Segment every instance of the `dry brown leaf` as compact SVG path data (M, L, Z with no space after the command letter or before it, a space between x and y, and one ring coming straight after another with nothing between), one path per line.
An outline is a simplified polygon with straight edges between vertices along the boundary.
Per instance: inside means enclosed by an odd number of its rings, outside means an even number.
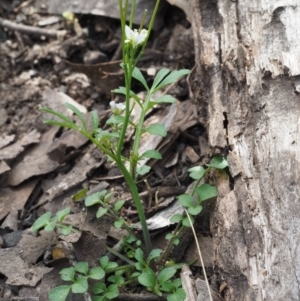
M59 165L59 163L51 160L47 154L49 148L53 142L55 136L59 129L58 127L52 127L49 131L43 134L40 143L29 151L24 159L11 169L7 174L6 184L11 186L15 186L30 178L34 176L46 174L56 169Z
M34 130L27 134L20 140L15 143L1 149L0 150L0 160L7 160L16 158L18 155L24 151L24 147L29 145L32 144L38 143L40 139L41 134L35 130Z
M0 267L1 273L7 277L6 284L18 286L24 285L29 286L34 286L40 281L44 274L48 273L52 269L50 268L30 265L27 263L20 257L18 248L12 248L0 249Z
M24 207L28 199L35 187L38 181L35 179L33 179L15 188L4 188L0 189L0 220L4 218L11 210L22 210Z
M39 236L35 236L29 233L23 233L21 240L15 248L19 251L20 256L24 262L31 264L35 264L42 255L43 255L47 248L53 245L57 242L57 237L55 233L56 232L52 232L40 231Z
M5 135L4 137L0 137L0 149L1 149L6 146L10 144L10 143L14 141L15 137L14 133L13 135Z

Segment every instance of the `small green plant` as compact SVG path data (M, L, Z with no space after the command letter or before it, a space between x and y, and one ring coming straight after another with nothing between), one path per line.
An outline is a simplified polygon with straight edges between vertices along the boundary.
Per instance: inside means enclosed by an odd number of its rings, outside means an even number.
M200 183L208 172L212 169L221 170L225 169L228 165L227 160L223 157L219 156L215 156L207 165L206 163L207 169L202 166L196 166L188 170L189 175L192 179L197 180L192 191L190 194L183 194L177 197L178 201L182 206L188 212L190 216L188 217L183 210L183 214L176 214L171 217L170 221L178 224L173 232L166 235L166 239L169 240L169 243L163 254L161 256L158 262L160 265L167 259L171 251L173 246L178 244L180 235L185 227L192 227L191 220L194 224L194 216L197 216L202 210L202 205L204 201L211 199L217 196L217 188L208 184L200 184Z
M172 281L169 280L176 274L177 270L175 267L164 267L159 270L155 273L151 267L151 262L159 258L161 254L161 249L156 249L152 250L146 260L144 260L144 255L142 249L137 249L135 253L135 257L137 261L135 265L137 271L140 271L141 274L137 273L139 283L144 286L150 291L160 296L164 293L168 293L167 301L178 300L184 300L185 296L185 293L181 287L181 283L180 279L175 279ZM181 265L178 265L177 268L181 268Z
M145 128L144 123L145 117L148 111L156 104L169 103L175 103L176 99L170 95L164 95L155 99L153 96L156 92L169 85L178 81L181 77L190 73L190 70L185 69L177 71L172 71L165 68L160 70L155 77L152 86L149 87L142 73L137 67L137 65L143 53L153 25L160 0L157 0L152 17L150 21L148 30L144 29L132 29L135 6L136 6L135 0L132 1L132 8L129 25L126 24L126 20L128 4L128 0L125 1L124 8L122 0L119 1L122 33L122 48L123 62L120 66L124 69L125 87L120 87L112 92L125 95L125 104L116 104L114 100L110 103L113 116L107 120L106 124L110 126L111 130L104 130L99 127L99 119L96 111L90 112L91 123L92 127L89 128L83 114L73 105L66 103L65 106L71 110L78 117L80 124L78 125L65 115L47 108L41 110L57 117L60 120L46 120L45 123L59 126L75 130L79 132L90 140L103 152L112 160L115 162L121 171L131 191L142 227L145 245L147 255L152 249L152 245L148 228L141 200L139 196L136 181L137 176L147 173L151 168L146 165L139 165L139 161L144 158L148 158L161 159L160 153L155 150L149 150L142 154L138 153L141 137L146 132L152 135L159 135L165 137L167 132L163 124L154 124ZM129 157L125 157L122 153L127 129L129 124L135 128L135 139ZM133 78L139 81L148 92L143 102L131 89L131 86ZM132 109L129 102L132 97L135 101L135 105L141 106L141 115L138 123L133 123L130 119ZM129 169L126 167L125 162L129 162ZM142 20L141 28L144 25Z
M70 208L68 207L62 210L58 212L57 212L55 216L51 216L51 212L47 212L42 215L36 220L32 226L32 231L35 232L39 231L39 230L43 229L48 232L55 231L64 235L68 235L73 231L75 231L71 225L68 225L64 224L64 219L70 212Z
M185 299L185 293L181 286L181 280L176 278L177 270L183 265L179 264L171 264L167 260L173 246L179 243L180 235L184 228L192 226L190 220L186 214L175 214L170 221L177 224L176 229L165 237L169 242L166 250L153 249L142 203L138 191L136 180L139 175L143 175L149 171L151 167L140 164L143 158L162 159L161 155L156 149L151 149L139 154L139 147L143 133L165 137L167 132L163 124L155 124L145 127L144 122L146 114L157 104L170 104L176 102L175 98L170 95L155 97L156 92L175 82L191 72L186 69L174 71L164 68L158 71L150 87L141 71L136 67L142 56L150 34L160 0L157 0L147 31L144 27L145 14L142 21L140 29L132 29L135 9L136 0L132 0L132 8L128 26L126 22L127 11L129 6L128 0L119 0L120 14L122 33L122 53L123 61L121 65L124 71L125 85L116 89L112 93L125 95L125 103L116 103L113 99L110 103L112 115L106 122L107 129L100 128L98 115L96 111L89 112L90 123L86 121L86 117L72 104L65 104L77 117L79 122L75 122L70 118L56 111L46 108L41 110L54 116L56 120L46 120L45 123L71 129L79 132L86 137L103 152L107 155L108 159L116 163L129 187L137 210L143 233L143 240L138 239L133 230L120 213L126 201L118 200L115 204L111 202L112 193L104 190L85 197L85 207L98 206L96 214L98 219L105 215L113 219L115 228L125 228L129 234L122 239L120 252L107 247L107 250L128 264L119 267L115 262L110 262L107 256L101 258L98 266L89 269L87 262L80 262L69 268L63 269L60 273L62 279L70 284L59 286L50 291L49 296L50 301L65 301L70 291L74 293L87 293L90 279L99 281L92 290L94 294L92 301L104 301L113 299L118 296L119 292L118 288L130 284L142 285L148 290L158 295L167 294L167 301L180 301ZM227 167L227 162L225 158L218 156L213 158L205 168L200 166L189 169L190 177L196 180L196 184L191 194L183 194L178 197L178 201L190 215L192 219L201 212L203 202L216 196L217 192L216 187L206 184L199 183L212 168L223 169ZM52 217L50 213L45 213L32 225L32 230L36 232L42 229L49 231L57 230L66 235L72 231L72 227L64 224L64 217L71 212L67 207ZM129 125L135 129L135 138L129 155L125 156L123 150L126 132ZM139 81L147 92L145 99L141 100L131 89L133 79ZM131 120L133 106L129 103L132 98L135 106L139 106L141 111L140 119L136 123ZM88 192L84 189L74 200L82 198Z
M105 275L111 272L116 272L118 265L114 262L109 262L108 256L105 256L100 259L100 266L89 269L87 262L80 262L75 264L74 267L66 268L60 271L61 279L67 282L71 282L73 284L59 286L50 291L49 296L50 300L60 301L64 301L67 297L70 291L76 294L81 294L87 292L89 286L87 281L90 279L96 280L100 280L104 279ZM118 284L122 283L119 278L110 278L112 284L107 287L104 282L100 282L94 286L93 291L96 295L102 295L100 296L94 296L93 301L101 300L102 301L107 300L111 300L119 295Z

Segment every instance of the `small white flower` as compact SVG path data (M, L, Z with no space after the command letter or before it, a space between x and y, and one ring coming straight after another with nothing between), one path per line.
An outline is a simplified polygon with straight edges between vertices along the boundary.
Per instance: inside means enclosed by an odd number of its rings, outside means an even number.
M111 107L111 112L112 110L113 114L118 115L120 115L125 108L126 106L122 103L117 103L114 101L112 101L109 103Z
M131 43L133 47L135 47L144 42L148 34L148 30L144 29L143 29L139 31L136 29L132 30L129 26L125 25L125 32L126 38L125 43Z

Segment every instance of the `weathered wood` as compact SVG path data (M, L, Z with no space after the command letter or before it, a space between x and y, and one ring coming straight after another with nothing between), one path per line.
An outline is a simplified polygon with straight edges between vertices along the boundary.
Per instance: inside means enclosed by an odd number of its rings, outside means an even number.
M218 179L219 195L212 223L214 238L214 256L216 283L227 282L227 288L223 292L225 300L277 300L300 300L299 278L300 274L300 246L299 242L300 220L299 188L300 166L299 130L300 126L300 98L299 94L300 82L300 42L299 35L300 5L299 0L270 1L266 0L240 1L217 0L199 0L199 12L201 16L201 25L196 27L196 57L198 65L194 94L198 96L200 118L206 122L210 146L217 152L228 152L231 180L230 186L228 176Z

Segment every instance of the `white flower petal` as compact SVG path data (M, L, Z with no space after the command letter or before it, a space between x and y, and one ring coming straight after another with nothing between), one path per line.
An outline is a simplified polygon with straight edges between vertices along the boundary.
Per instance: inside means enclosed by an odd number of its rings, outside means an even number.
M114 101L112 101L108 104L110 104L112 113L116 115L120 115L125 108L126 108L125 104L121 103L117 103Z
M122 103L118 103L117 105L116 103L116 108L119 110L123 111L124 110L126 106Z
M112 109L115 108L116 108L116 104L115 101L111 101L109 104Z
M133 47L135 47L144 42L148 34L148 31L145 29L140 30L140 31L136 29L132 30L129 26L125 25L125 32L126 38L125 43L131 43Z
M125 25L125 34L127 39L130 40L133 33L133 32L129 26L127 25Z

